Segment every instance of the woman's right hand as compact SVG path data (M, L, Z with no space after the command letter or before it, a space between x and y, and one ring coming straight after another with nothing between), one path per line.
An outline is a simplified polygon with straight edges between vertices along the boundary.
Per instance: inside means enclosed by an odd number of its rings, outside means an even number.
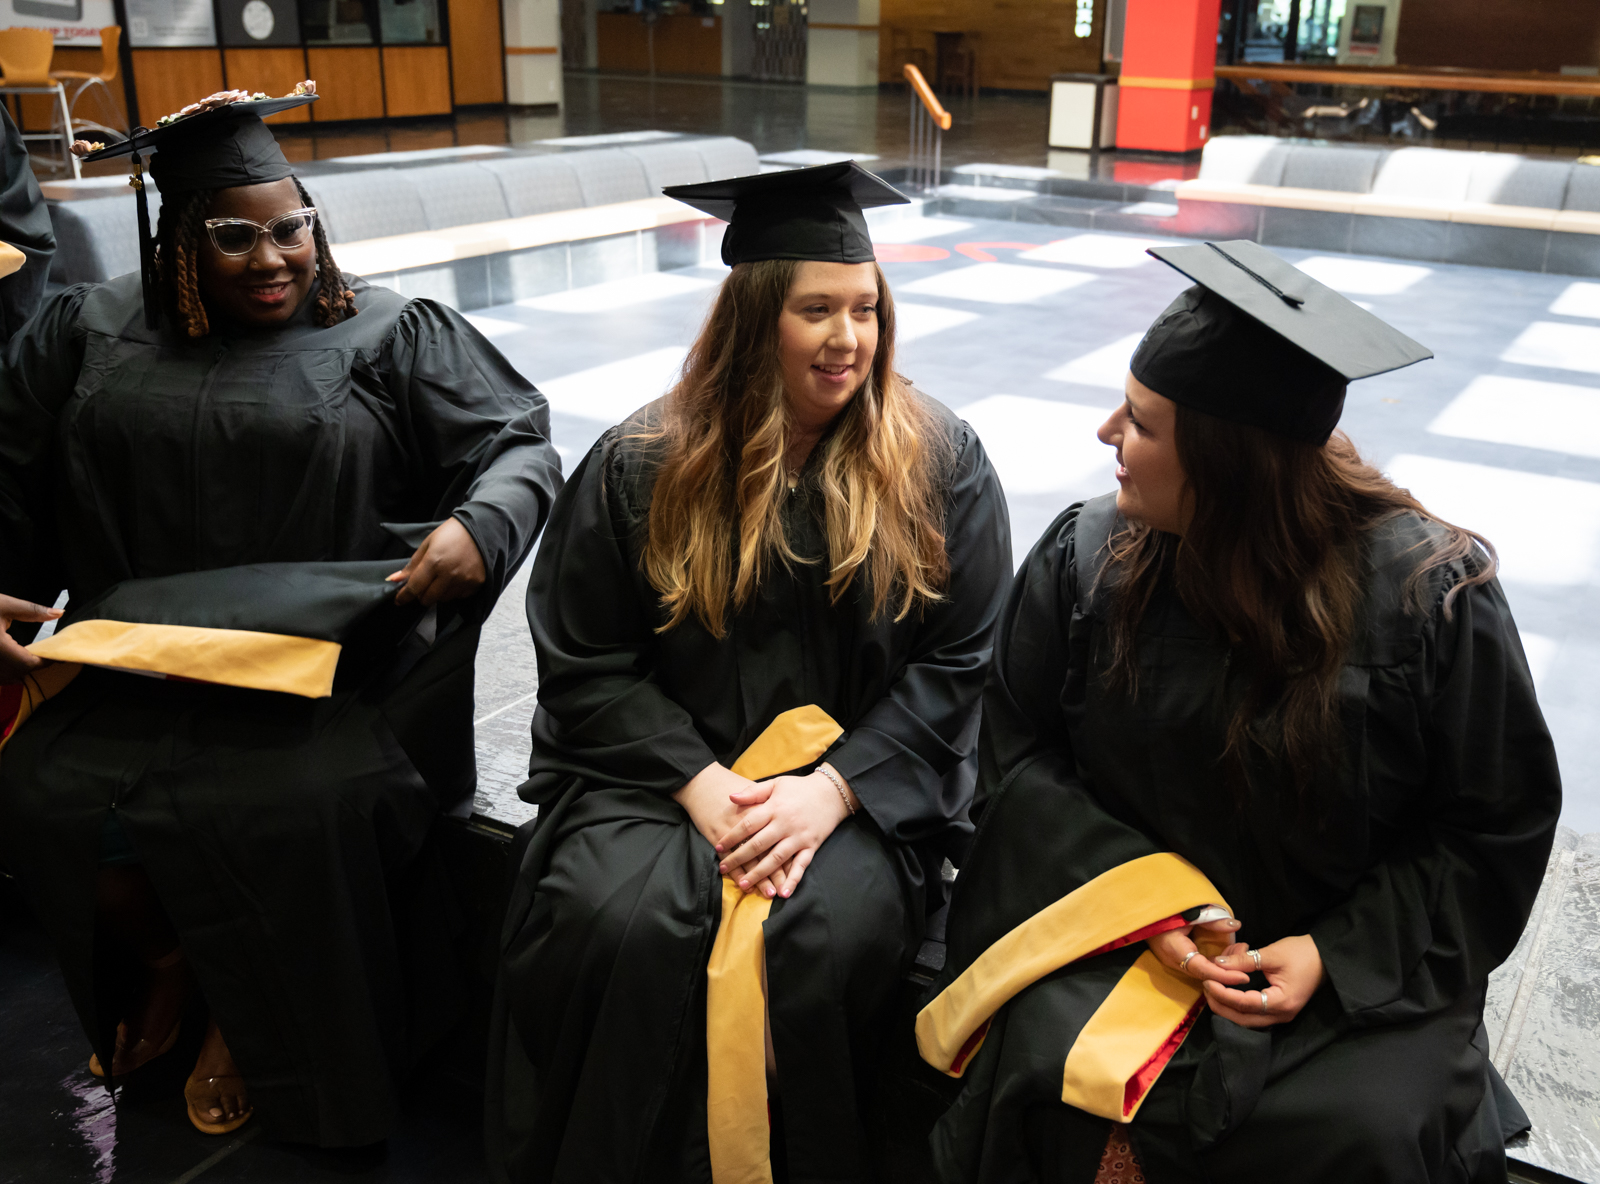
M1203 931L1206 936L1221 941L1236 934L1241 922L1231 918L1167 931L1147 939L1147 945L1162 964L1173 970L1200 981L1210 981L1236 988L1249 980L1248 973L1218 965L1199 950L1193 938L1195 931ZM1225 950L1217 951L1218 957L1245 953L1248 947L1243 943L1230 943Z
M715 847L750 807L737 805L731 799L731 794L748 792L756 788L756 783L727 769L718 762L708 766L672 795L675 801L684 808L698 831ZM760 892L763 885L770 885L774 891L764 895L775 896L785 883L781 870L751 888ZM737 882L743 869L730 867L728 874Z
M8 631L13 622L47 622L58 618L63 614L61 609L46 608L28 601L0 594L0 684L19 682L24 676L45 664L45 660L31 653L10 636Z

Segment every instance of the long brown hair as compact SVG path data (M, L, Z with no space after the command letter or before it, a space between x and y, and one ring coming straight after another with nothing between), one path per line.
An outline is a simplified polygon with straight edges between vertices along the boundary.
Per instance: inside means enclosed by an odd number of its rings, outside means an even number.
M1127 523L1111 540L1109 561L1101 574L1111 592L1112 683L1137 694L1136 632L1158 586L1168 576L1184 605L1198 619L1232 642L1234 657L1246 661L1250 681L1229 722L1222 762L1236 790L1247 784L1251 751L1276 763L1303 794L1317 778L1317 771L1338 767L1340 749L1337 686L1363 596L1362 535L1382 521L1409 512L1442 528L1403 586L1406 612L1421 612L1430 572L1444 564L1462 563L1467 577L1446 591L1444 613L1462 588L1491 580L1498 565L1494 549L1482 536L1442 521L1362 458L1349 438L1338 431L1323 445L1295 441L1178 405L1174 438L1194 513L1182 537Z
M215 190L197 190L163 202L158 219L156 266L160 286L168 311L191 339L207 336L210 330L208 317L201 295L198 277L200 247L207 234L205 223ZM318 326L329 327L357 314L353 292L349 291L332 253L320 217L314 222L313 235L320 283L313 320ZM315 204L297 178L295 185L305 207Z
M784 533L781 511L788 490L783 458L794 426L780 371L779 322L799 261L771 260L737 264L729 274L652 431L641 434L660 449L640 564L669 613L663 632L694 614L715 637L725 636L730 599L735 612L748 603L772 564L801 562ZM836 604L859 574L870 580L874 615L895 601L896 620L910 613L919 601L939 600L948 576L938 471L947 449L941 428L893 366L895 320L892 299L882 272L875 267L879 340L869 377L820 442L820 481L829 554L827 585Z

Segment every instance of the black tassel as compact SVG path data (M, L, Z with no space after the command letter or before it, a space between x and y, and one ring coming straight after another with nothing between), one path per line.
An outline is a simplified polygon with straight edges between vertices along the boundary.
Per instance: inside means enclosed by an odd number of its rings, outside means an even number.
M158 328L160 311L154 261L155 247L151 231L141 154L135 149L131 157L133 171L128 183L136 192L136 209L139 239L145 327L152 332ZM143 132L145 128L137 128L130 136Z

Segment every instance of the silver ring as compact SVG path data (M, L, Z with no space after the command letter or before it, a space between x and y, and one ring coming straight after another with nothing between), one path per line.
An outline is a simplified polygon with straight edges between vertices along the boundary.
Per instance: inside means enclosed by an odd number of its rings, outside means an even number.
M1262 968L1261 956L1259 950L1252 949L1247 952L1252 959L1256 971L1260 972Z
M1258 992L1261 1000L1261 1014L1268 1014L1268 1003L1265 989Z
M1199 950L1192 950L1184 956L1180 963L1180 970L1186 972L1187 966L1190 960L1197 956Z

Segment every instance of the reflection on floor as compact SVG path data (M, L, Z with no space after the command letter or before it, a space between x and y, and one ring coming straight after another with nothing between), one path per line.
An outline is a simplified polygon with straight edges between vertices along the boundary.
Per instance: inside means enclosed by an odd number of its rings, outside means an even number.
M816 163L849 154L883 169L905 164L909 99L903 87L886 87L876 91L816 89L792 84L706 78L657 78L570 71L565 77L565 103L560 112L538 108L461 112L454 116L325 130L314 124L281 126L276 129L286 154L292 162L321 161L344 156L493 144L519 144L648 130L743 137L762 153L790 164ZM1121 161L1109 153L1091 164L1086 154L1050 152L1046 147L1048 100L1043 92L945 97L954 124L943 140L943 163L948 168L977 161L1039 168L1050 164L1087 177L1090 169L1145 185L1164 177L1194 176L1198 165ZM111 161L84 166L85 175L122 174L126 167ZM1129 169L1155 172L1148 177L1127 176Z

